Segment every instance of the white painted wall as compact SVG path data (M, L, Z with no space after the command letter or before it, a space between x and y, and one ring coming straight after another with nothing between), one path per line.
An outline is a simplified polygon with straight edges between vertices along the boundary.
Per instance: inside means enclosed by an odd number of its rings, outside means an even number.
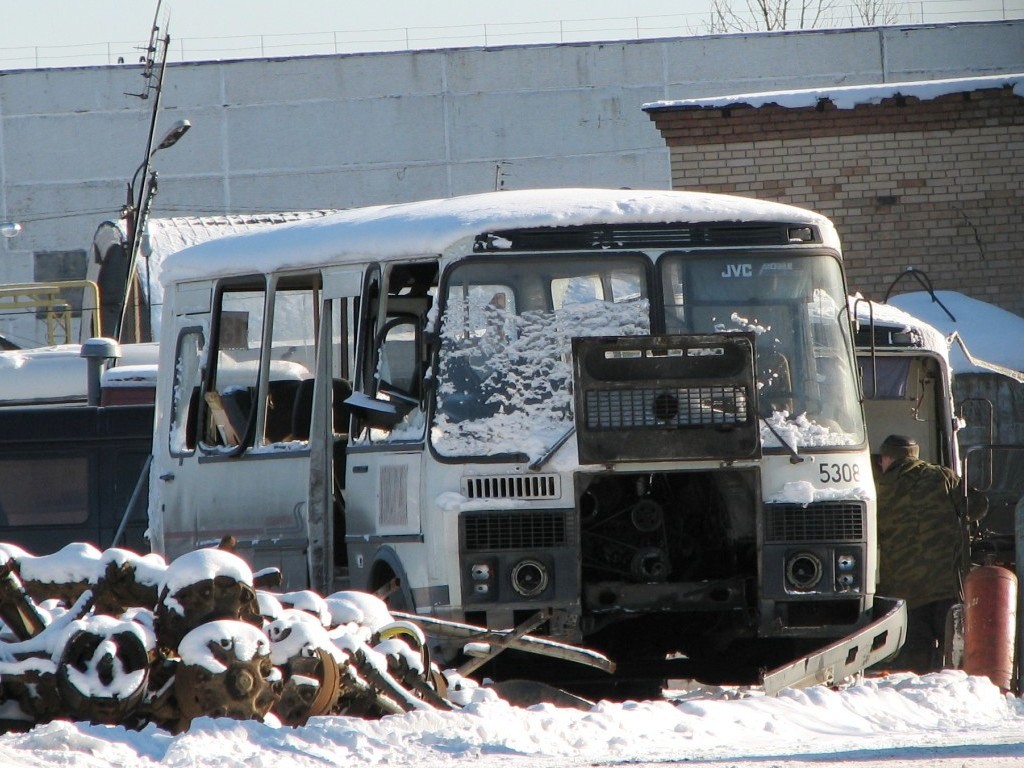
M643 41L464 49L180 64L167 67L157 138L178 119L188 118L194 126L179 144L153 157L161 181L153 215L212 214L341 207L462 194L490 189L547 186L670 187L669 152L641 105L652 101L795 88L933 79L1024 71L1024 24L1023 20L946 25L713 36ZM34 253L89 248L98 223L117 215L127 183L144 158L152 101L126 95L144 90L140 65L0 72L0 219L23 223L22 235L0 243L0 283L33 281ZM0 333L29 334L26 324L0 316Z

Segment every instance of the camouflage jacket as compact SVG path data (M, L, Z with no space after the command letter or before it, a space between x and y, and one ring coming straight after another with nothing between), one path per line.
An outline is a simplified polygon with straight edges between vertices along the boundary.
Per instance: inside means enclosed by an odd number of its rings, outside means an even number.
M965 563L966 528L962 521L959 479L949 469L919 460L909 459L892 466L877 479L878 503L878 537L880 554L878 594L905 599L910 609L941 599L960 599Z

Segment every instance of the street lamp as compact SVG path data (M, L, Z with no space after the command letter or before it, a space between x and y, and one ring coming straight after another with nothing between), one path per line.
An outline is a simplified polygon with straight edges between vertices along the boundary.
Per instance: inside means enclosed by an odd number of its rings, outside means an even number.
M167 132L159 144L148 154L146 158L138 167L133 175L129 188L129 204L132 208L131 212L133 220L137 221L141 212L142 204L142 189L139 196L138 205L135 204L135 185L141 172L150 162L152 158L158 151L172 147L191 127L190 121L186 119L177 121Z
M0 223L0 235L9 239L18 236L22 230L22 225L17 222L7 221Z
M127 190L128 197L124 211L128 227L129 252L128 263L128 273L125 285L125 293L116 331L120 340L129 306L129 299L134 288L137 271L137 262L142 234L152 205L152 201L157 192L157 172L149 172L149 166L154 155L161 150L169 148L176 144L191 127L191 122L185 118L175 122L156 146L147 153L145 158L135 171ZM142 182L136 197L136 186L141 172ZM150 292L148 288L149 272L147 268L147 300ZM152 146L152 127L150 145Z
M182 119L177 121L165 135L152 154L154 154L158 151L169 148L175 144L191 127L190 121L186 119Z

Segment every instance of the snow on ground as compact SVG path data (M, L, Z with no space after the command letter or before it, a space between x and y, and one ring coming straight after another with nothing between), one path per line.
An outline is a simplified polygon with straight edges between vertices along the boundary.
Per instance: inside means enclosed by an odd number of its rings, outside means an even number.
M53 722L24 733L0 736L0 765L9 768L62 765L86 768L114 766L293 768L336 766L390 766L500 768L531 766L663 765L759 767L826 764L887 766L1024 766L1024 702L1002 693L986 679L950 670L921 677L902 673L868 679L839 691L818 687L769 698L750 690L726 689L680 694L676 700L596 704L589 712L543 705L516 709L483 690L467 708L456 712L420 711L373 720L344 717L316 718L300 729L250 722L201 718L184 734L173 736L152 726L138 733L119 727Z

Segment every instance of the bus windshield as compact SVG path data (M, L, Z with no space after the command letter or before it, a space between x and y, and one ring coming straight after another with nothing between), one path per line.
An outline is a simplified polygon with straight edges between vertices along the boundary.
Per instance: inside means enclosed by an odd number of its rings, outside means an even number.
M658 262L665 301L665 322L668 333L697 333L739 331L753 332L756 337L759 411L763 420L762 441L766 448L779 447L783 439L790 447L855 445L864 441L863 421L856 384L853 349L840 262L830 255L760 254L741 253L714 257L668 252Z
M578 336L646 335L650 333L649 260L642 255L596 253L552 258L521 256L462 262L451 271L443 297L435 415L431 439L439 455L453 457L523 454L535 459L573 427L571 339Z
M856 383L841 264L832 255L781 252L690 254L668 250L656 260L665 314L651 325L651 254L603 253L552 256L520 255L465 261L453 267L443 290L435 408L431 439L437 454L447 457L519 455L537 459L573 429L573 368L570 354L572 337L740 332L755 333L758 375L757 388L762 445L766 448L860 445L864 430Z

